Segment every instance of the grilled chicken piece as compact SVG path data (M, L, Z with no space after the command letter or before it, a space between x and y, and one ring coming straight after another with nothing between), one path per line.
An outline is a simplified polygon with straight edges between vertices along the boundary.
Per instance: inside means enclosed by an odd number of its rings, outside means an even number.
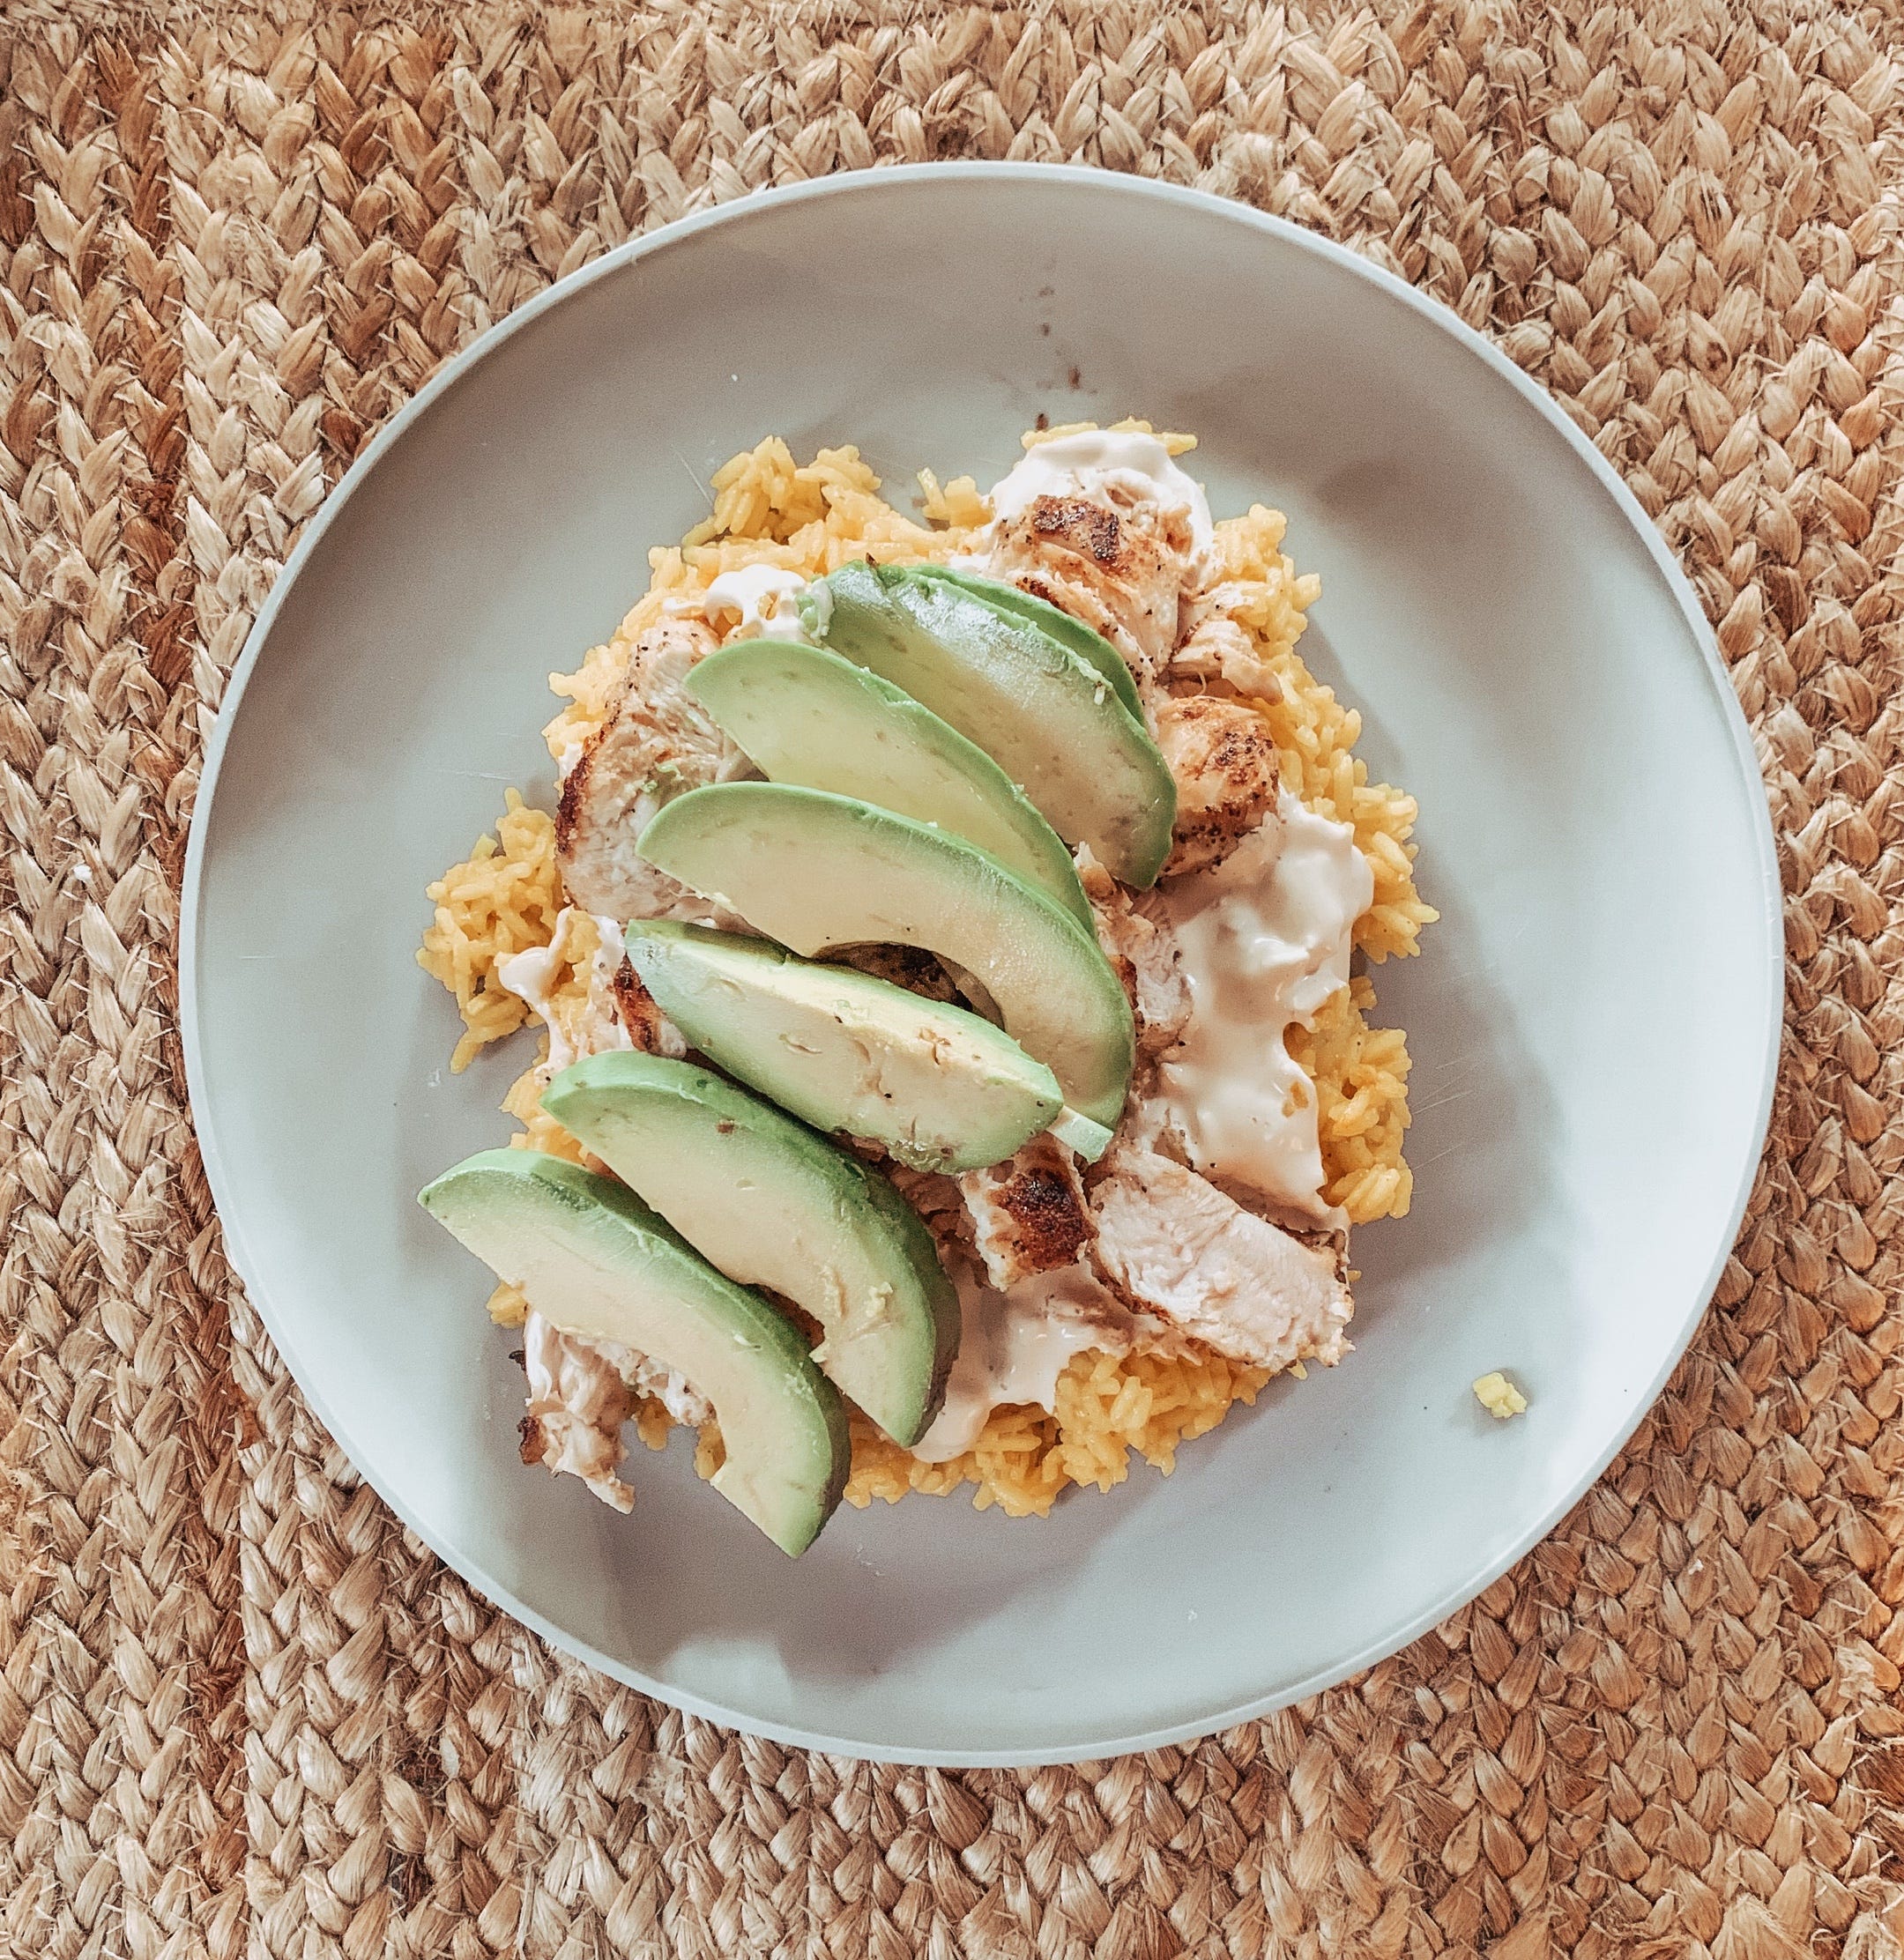
M1100 633L1121 651L1142 683L1157 681L1179 642L1180 602L1198 575L1196 544L1187 511L1171 510L1114 481L1090 494L1037 496L1021 512L996 522L992 538L986 573L1061 608Z
M1163 870L1165 878L1217 865L1269 814L1276 806L1279 771L1277 749L1261 713L1242 702L1208 695L1192 694L1162 700L1156 708L1156 738L1178 787L1178 806L1172 851Z
M1199 594L1183 609L1183 636L1168 663L1171 679L1225 685L1236 694L1275 703L1283 698L1280 683L1233 612L1247 596L1239 585L1226 582Z
M707 917L707 904L640 857L636 843L646 823L667 800L693 788L752 774L751 764L681 684L687 672L719 643L716 633L702 620L671 616L639 635L610 713L562 779L555 820L557 861L565 888L576 905L621 919L664 917L679 909L695 917Z
M1113 1151L1089 1193L1096 1229L1094 1260L1107 1280L1135 1310L1155 1315L1231 1358L1277 1371L1310 1358L1333 1365L1348 1348L1344 1330L1354 1309L1346 1281L1346 1251L1339 1238L1313 1244L1249 1213L1196 1173L1156 1153L1121 1143Z
M665 1365L629 1348L602 1345L599 1350L605 1359L619 1370L625 1382L636 1396L659 1401L674 1422L700 1429L715 1419L712 1404L681 1375ZM570 1336L570 1347L577 1345Z
M612 985L615 1010L633 1047L641 1052L680 1059L688 1054L688 1043L652 997L625 954L614 976Z
M524 1360L528 1386L528 1409L521 1423L520 1457L525 1464L543 1463L551 1472L577 1475L603 1501L623 1513L632 1509L633 1493L616 1474L624 1454L621 1428L633 1412L634 1396L617 1369L592 1345L569 1338L532 1310L524 1322Z
M1134 899L1097 860L1088 847L1081 847L1076 858L1080 879L1093 912L1098 941L1132 1002L1140 1058L1154 1058L1170 1049L1180 1037L1192 1012L1191 993L1179 968L1175 936L1154 893Z
M977 1248L989 1282L1001 1292L1028 1276L1075 1264L1091 1236L1091 1224L1075 1157L1067 1147L1046 1133L1029 1140L1009 1160L963 1175L957 1182L975 1229Z

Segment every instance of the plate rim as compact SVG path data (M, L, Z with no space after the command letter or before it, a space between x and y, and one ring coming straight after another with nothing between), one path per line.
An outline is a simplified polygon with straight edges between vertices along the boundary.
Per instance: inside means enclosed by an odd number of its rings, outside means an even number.
M1475 1599L1551 1534L1600 1478L1650 1412L1700 1325L1738 1236L1768 1134L1783 1042L1783 892L1767 796L1750 727L1691 581L1626 483L1551 394L1450 308L1340 242L1237 199L1192 187L1092 167L968 160L866 168L766 189L688 214L616 248L533 296L444 362L371 438L310 518L262 605L224 687L203 755L190 826L179 909L179 1017L191 1125L217 1211L227 1259L314 1415L397 1518L485 1600L558 1648L666 1704L720 1725L792 1746L856 1759L949 1768L1015 1767L1090 1762L1195 1741L1272 1713L1343 1682L1404 1649ZM1744 1135L1727 1229L1660 1369L1585 1474L1502 1555L1461 1579L1401 1628L1280 1689L1129 1735L1021 1748L935 1748L843 1738L767 1719L658 1681L561 1628L486 1573L476 1578L389 1487L359 1461L325 1403L307 1385L292 1341L250 1260L235 1211L227 1213L229 1181L205 1085L199 1000L199 925L211 814L229 734L286 598L347 501L434 404L513 335L592 284L707 230L782 205L947 181L1059 184L1193 208L1269 236L1360 278L1447 336L1504 381L1565 440L1640 539L1697 646L1746 792L1755 850L1766 1003L1757 1111Z

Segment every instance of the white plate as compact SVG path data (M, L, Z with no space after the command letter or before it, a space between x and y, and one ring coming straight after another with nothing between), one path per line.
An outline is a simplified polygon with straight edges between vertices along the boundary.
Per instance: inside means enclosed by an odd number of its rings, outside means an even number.
M208 757L188 864L182 1013L194 1107L232 1258L312 1407L396 1511L480 1590L560 1644L656 1696L777 1738L862 1755L960 1763L1073 1759L1188 1738L1309 1694L1401 1646L1477 1592L1554 1525L1636 1425L1689 1339L1736 1230L1767 1117L1781 1006L1778 876L1750 739L1692 596L1635 503L1548 399L1451 316L1340 249L1235 204L1121 176L1037 167L951 166L841 176L687 220L617 252L523 309L445 369L371 445L304 535L240 663ZM1407 1028L1413 1058L1415 1211L1358 1234L1357 1350L1339 1369L1280 1384L1157 1473L1017 1524L952 1497L840 1512L807 1556L790 1563L694 1477L686 1447L636 1455L631 1518L515 1459L521 1376L482 1310L488 1279L413 1202L433 1173L509 1132L495 1107L529 1037L451 1079L454 1009L413 963L429 880L495 819L505 784L547 794L546 677L607 635L645 583L644 551L704 515L710 471L770 430L797 451L854 442L896 487L919 465L993 479L1039 412L1059 420L1137 413L1202 435L1195 462L1220 515L1259 498L1288 512L1291 553L1325 583L1302 653L1364 712L1363 755L1421 801L1419 884L1443 915L1423 958L1379 970L1381 1015ZM1528 1387L1528 1415L1496 1424L1473 1401L1470 1380L1500 1366Z

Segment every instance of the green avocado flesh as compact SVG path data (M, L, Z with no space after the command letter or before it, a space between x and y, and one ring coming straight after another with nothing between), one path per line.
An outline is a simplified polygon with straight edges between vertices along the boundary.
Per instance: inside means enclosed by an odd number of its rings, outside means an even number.
M543 1094L541 1106L732 1281L781 1294L820 1323L824 1339L811 1358L888 1435L904 1446L918 1441L937 1413L960 1335L960 1304L925 1224L883 1177L747 1090L688 1062L623 1051L591 1056L560 1073Z
M935 1003L852 969L812 963L765 940L671 922L637 922L626 927L626 952L648 990L690 1043L727 1072L817 1129L871 1140L910 1168L953 1172L1000 1162L1060 1113L1064 1096L1052 1073L994 1026L967 1010Z
M796 643L757 640L735 643L706 657L692 670L685 685L769 779L845 795L945 829L989 851L1011 870L1050 895L1089 927L1091 916L1068 850L1047 821L985 752L891 683L831 652Z
M796 1556L812 1542L837 1503L849 1470L850 1448L846 1415L837 1392L813 1362L801 1333L762 1296L718 1273L631 1192L614 1180L532 1150L498 1149L474 1155L445 1172L420 1194L424 1207L562 1333L631 1348L685 1377L714 1407L726 1456L712 1486L785 1552Z
M1070 1109L1114 1129L1123 1107L1134 1060L1134 1022L1125 991L1089 930L984 851L940 830L847 798L778 783L738 783L703 787L668 805L649 823L637 845L643 858L705 896L722 901L763 933L806 955L864 944L905 944L936 953L977 977L998 1009L1006 1030L1027 1053L1051 1068Z
M1145 717L1133 672L1120 653L1107 639L1060 608L1014 585L947 567L920 565L911 568L923 577L944 580L997 611L1015 614L1045 631L1082 657L1109 681L1127 711L1142 724Z
M1152 884L1170 851L1175 813L1175 784L1157 744L1107 675L1020 611L988 603L933 569L854 562L807 590L800 601L802 620L829 648L905 691L993 757L1069 844L1086 843L1112 874L1138 887Z

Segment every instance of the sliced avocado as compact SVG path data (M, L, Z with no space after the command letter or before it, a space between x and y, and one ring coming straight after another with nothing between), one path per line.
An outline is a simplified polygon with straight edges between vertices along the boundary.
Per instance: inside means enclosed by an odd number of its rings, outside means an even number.
M855 562L808 587L800 603L806 628L830 649L898 686L990 754L1070 844L1087 843L1112 874L1140 887L1153 883L1171 848L1176 790L1169 768L1143 723L1130 713L1113 682L1075 650L1017 612L995 608L929 568Z
M753 1094L691 1063L623 1051L589 1057L557 1074L540 1100L546 1110L732 1281L781 1294L820 1323L825 1338L811 1358L883 1431L904 1446L917 1441L937 1413L960 1335L960 1303L924 1223L886 1178Z
M1125 658L1107 639L1058 606L1015 585L948 567L922 565L913 568L922 577L942 579L996 610L1021 616L1060 641L1109 680L1129 713L1142 724L1146 721L1134 676Z
M1008 868L1053 897L1089 928L1092 917L1069 852L1048 822L983 751L900 689L859 665L817 647L757 639L736 643L705 657L688 675L685 685L769 779L846 795L946 829L990 851Z
M712 1485L782 1549L796 1556L811 1543L840 1499L851 1462L847 1422L838 1394L814 1364L800 1333L762 1296L718 1273L630 1191L614 1180L532 1150L499 1148L471 1157L439 1177L420 1194L424 1207L562 1333L629 1347L686 1377L713 1405L726 1456Z
M1060 1113L1063 1095L1053 1075L1004 1033L973 1013L926 999L867 974L800 960L766 940L671 922L637 921L625 928L627 954L649 991L690 1043L725 1070L814 1127L877 1141L899 1162L919 1169L953 1171L980 1168L1008 1156Z
M806 955L863 943L895 943L924 947L973 974L997 1006L1008 1034L1055 1074L1068 1105L1099 1124L1114 1128L1122 1110L1134 1060L1134 1021L1124 990L1092 935L1067 913L982 850L933 828L850 798L785 784L748 782L703 787L666 806L645 828L637 848L651 863L707 897L719 899L761 931Z
M1114 1138L1114 1130L1067 1108L1051 1125L1052 1133L1088 1162L1096 1163L1104 1155Z

